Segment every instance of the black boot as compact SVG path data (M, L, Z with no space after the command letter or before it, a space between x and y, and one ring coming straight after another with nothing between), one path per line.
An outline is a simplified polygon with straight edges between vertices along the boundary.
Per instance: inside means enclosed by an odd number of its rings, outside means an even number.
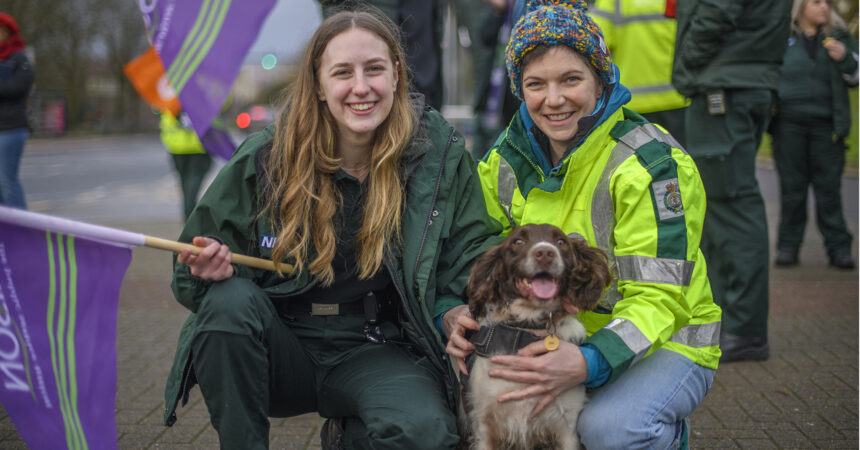
M777 255L775 261L775 265L783 267L794 266L798 264L798 250L778 250Z
M722 354L719 362L744 361L761 361L769 358L769 348L766 336L758 337L742 337L727 333L721 333L720 338L720 347Z
M850 253L850 252L845 251L833 253L830 257L830 265L839 269L847 270L854 269L855 265Z
M322 426L320 434L321 446L322 450L345 450L343 418L328 418Z

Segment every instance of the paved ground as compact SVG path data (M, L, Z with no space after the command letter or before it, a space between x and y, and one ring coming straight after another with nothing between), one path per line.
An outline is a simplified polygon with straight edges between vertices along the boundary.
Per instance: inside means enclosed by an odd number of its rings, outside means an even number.
M691 416L693 448L858 448L858 272L829 269L816 228L808 230L799 268L772 269L770 335L772 358L765 363L735 363L722 365L704 404ZM137 248L122 289L118 322L118 383L116 413L120 448L215 448L218 442L198 389L194 390L188 405L179 411L179 420L173 428L161 426L163 406L163 382L170 365L179 328L188 313L173 300L169 288L169 254L146 248ZM318 431L322 421L314 414L272 421L271 448L296 449L319 449ZM177 221L149 223L117 223L112 225L170 239L178 234L180 225ZM8 417L0 413L0 448L26 448ZM773 192L774 175L765 173L760 178L766 191ZM851 207L849 225L856 237L857 225L856 207ZM768 206L772 231L775 223L776 207L771 196ZM847 186L855 191L852 202L856 203L856 179L852 178ZM856 243L853 252L857 258Z

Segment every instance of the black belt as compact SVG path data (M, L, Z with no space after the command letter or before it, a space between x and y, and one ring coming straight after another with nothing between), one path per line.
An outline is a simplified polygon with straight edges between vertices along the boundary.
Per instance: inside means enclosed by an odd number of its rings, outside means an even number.
M361 299L350 302L335 304L314 303L305 301L283 302L278 306L278 311L281 316L291 321L295 319L295 315L331 316L338 315L363 315L365 319L364 332L369 341L375 343L381 343L386 341L379 323L389 320L395 320L396 316L397 304L393 299L378 298L373 291L364 294Z
M301 301L296 302L292 302L288 300L284 302L285 304L280 308L283 313L294 315L328 316L339 315L363 315L365 311L363 298L352 302L328 304L326 303L313 303Z

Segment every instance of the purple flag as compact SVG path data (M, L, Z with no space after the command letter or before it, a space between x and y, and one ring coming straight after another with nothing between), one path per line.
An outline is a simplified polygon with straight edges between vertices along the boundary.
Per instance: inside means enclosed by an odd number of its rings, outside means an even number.
M205 144L209 140L223 143L223 136L207 136L213 120L224 104L247 51L256 38L262 24L274 5L275 0L257 0L241 2L229 0L164 0L150 1L140 0L139 2L152 43L158 53L167 72L168 79L178 95L183 109L188 115L197 134ZM225 155L222 145L206 150L229 160L233 149Z
M236 148L228 132L222 128L212 127L201 137L201 143L206 152L212 155L218 156L226 160L229 160Z
M0 401L28 446L34 449L77 448L117 448L117 434L114 414L117 376L115 339L119 289L131 259L132 248L6 222L14 213L0 208L0 270Z

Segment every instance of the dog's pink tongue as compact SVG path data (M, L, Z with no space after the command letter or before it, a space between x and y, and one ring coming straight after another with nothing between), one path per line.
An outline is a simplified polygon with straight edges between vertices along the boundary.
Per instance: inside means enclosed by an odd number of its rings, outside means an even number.
M555 297L558 292L558 285L554 280L543 278L536 278L531 280L530 281L532 295L537 298L543 300L547 300Z

